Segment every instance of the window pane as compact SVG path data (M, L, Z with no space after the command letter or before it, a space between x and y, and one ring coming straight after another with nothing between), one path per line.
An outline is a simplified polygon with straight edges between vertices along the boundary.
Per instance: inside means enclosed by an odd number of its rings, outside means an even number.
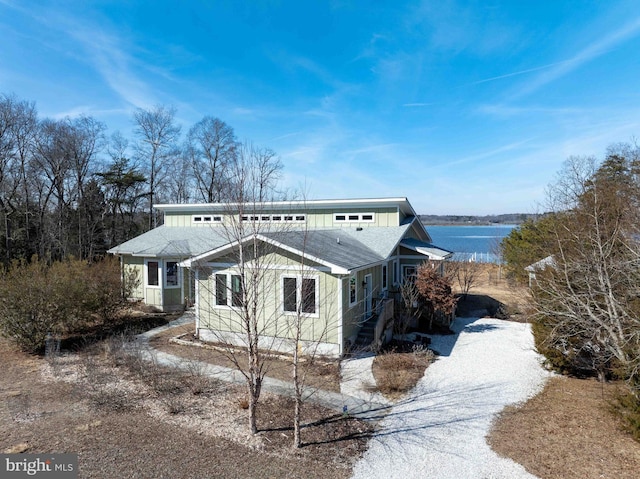
M303 313L316 313L316 294L315 279L303 278L302 281L302 300L301 309Z
M232 301L232 305L237 307L242 306L242 288L241 277L238 275L232 275L231 278Z
M289 312L297 312L297 278L287 278L286 276L283 280L283 289L284 311Z
M148 286L158 286L159 284L158 269L159 271L159 263L156 261L150 261L147 263L148 273Z
M166 262L166 286L178 286L178 266L177 262Z
M355 275L350 277L349 288L350 286L350 304L352 304L356 302L356 279Z
M215 274L216 284L216 305L220 306L227 305L227 274Z
M385 289L387 288L387 265L383 265L382 268L382 288Z

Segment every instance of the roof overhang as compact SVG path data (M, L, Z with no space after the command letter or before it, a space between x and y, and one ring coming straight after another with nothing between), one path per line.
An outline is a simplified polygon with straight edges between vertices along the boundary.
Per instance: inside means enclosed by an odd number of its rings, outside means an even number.
M399 242L401 246L426 256L431 260L440 261L448 259L453 256L453 252L439 248L433 245L410 239L405 239Z
M165 212L178 212L182 211L205 212L231 212L258 210L285 210L293 208L316 209L322 209L326 208L341 209L376 207L390 207L397 208L408 216L418 216L406 197L389 197L387 198L366 198L344 199L276 201L257 203L209 203L187 204L155 204L153 208Z
M343 267L331 263L317 256L311 255L304 251L285 244L272 238L259 234L251 234L240 240L233 241L213 250L191 258L181 262L179 266L186 267L190 267L195 264L209 261L212 258L228 253L241 244L245 244L255 239L272 245L277 248L291 253L322 265L328 267L332 274L349 274L349 270Z

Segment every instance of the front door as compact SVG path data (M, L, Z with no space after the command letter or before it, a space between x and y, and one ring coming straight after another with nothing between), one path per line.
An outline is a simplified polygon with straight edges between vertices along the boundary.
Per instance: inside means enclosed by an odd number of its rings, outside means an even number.
M365 310L364 312L364 316L367 320L371 316L372 312L372 274L367 274L364 278L364 306Z

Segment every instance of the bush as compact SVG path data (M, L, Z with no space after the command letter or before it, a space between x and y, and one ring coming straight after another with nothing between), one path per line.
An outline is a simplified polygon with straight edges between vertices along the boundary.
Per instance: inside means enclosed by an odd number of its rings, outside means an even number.
M113 258L94 263L74 259L48 264L35 256L30 262L22 261L13 262L4 272L0 272L0 334L15 341L21 349L31 352L42 350L48 333L59 336L78 331L99 318L104 322L113 317L123 302L121 291L119 265Z
M640 399L632 392L628 391L628 392L618 394L614 401L613 406L614 412L620 417L625 428L636 440L640 441Z

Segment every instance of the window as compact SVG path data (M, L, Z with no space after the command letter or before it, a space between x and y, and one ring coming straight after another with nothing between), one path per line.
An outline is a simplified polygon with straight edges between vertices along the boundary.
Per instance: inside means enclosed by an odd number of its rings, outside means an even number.
M357 297L357 291L356 287L357 287L356 275L351 275L349 281L349 302L350 306L354 305L356 303Z
M283 302L284 312L297 312L297 278L287 277L283 277L283 296L284 294Z
M403 265L403 282L406 281L412 282L414 281L416 276L417 270L415 265Z
M168 287L175 287L179 285L178 272L178 262L174 261L167 261L165 264L165 285Z
M297 276L283 276L282 281L283 309L285 313L296 313L299 311L305 314L317 314L318 310L317 295L317 278L305 278Z
M216 293L215 304L218 306L227 306L227 274L215 274L216 283L215 292Z
M231 288L232 302L232 306L239 307L243 305L242 296L242 287L241 276L237 275L231 275Z
M387 290L388 289L387 282L387 265L385 264L386 265L382 265L382 288L383 290Z
M215 276L215 302L216 306L226 306L241 307L243 304L242 285L241 276L224 273L217 273Z
M398 262L399 261L395 260L393 262L393 284L396 285L399 283L398 278L399 278L398 267Z
M159 286L159 261L148 261L147 266L147 270L148 286Z
M193 215L192 218L192 223L205 223L222 222L222 216L199 215L198 215Z
M374 222L374 213L348 213L346 214L334 214L334 222Z

